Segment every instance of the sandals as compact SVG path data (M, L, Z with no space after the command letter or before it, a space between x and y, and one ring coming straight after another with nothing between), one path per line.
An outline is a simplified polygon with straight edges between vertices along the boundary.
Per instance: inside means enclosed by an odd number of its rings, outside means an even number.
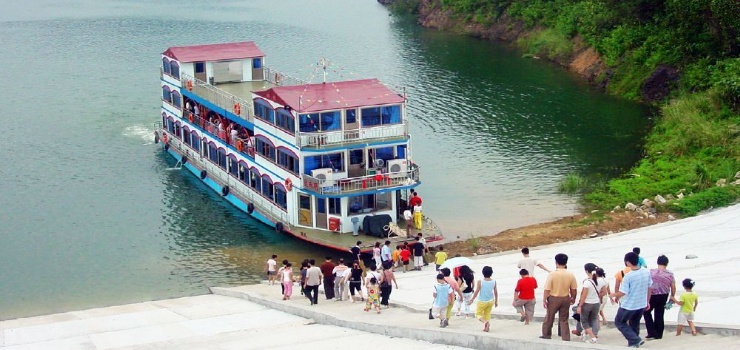
M484 323L484 327L483 331L485 332L489 332L490 328L490 322L486 322Z

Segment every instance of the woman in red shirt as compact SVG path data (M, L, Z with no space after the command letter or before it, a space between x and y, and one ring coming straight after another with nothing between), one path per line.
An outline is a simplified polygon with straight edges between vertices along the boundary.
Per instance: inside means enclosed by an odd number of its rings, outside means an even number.
M535 290L538 286L535 278L530 276L526 269L521 269L520 274L521 278L519 279L515 288L515 292L513 305L521 315L520 321L525 322L525 326L529 324L533 317L536 302L535 297Z

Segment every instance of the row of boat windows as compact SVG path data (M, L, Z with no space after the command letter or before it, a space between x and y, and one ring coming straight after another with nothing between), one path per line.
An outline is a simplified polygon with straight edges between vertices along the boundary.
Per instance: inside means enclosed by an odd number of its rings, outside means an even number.
M172 105L180 109L181 103L181 96L179 92L174 90L172 90L167 86L163 86L162 89L162 99Z
M300 114L298 126L300 132L310 132L342 130L342 115L344 115L344 124L358 127L357 109L347 109L343 111L333 111L318 113ZM255 117L286 131L291 133L295 133L296 124L295 117L291 114L290 109L280 108L276 110L271 107L268 102L257 98L254 102L254 109ZM400 124L402 122L400 105L395 105L391 106L361 108L359 121L362 127L368 127L384 125Z
M178 62L173 60L169 60L168 58L164 57L163 56L162 62L163 72L179 79L180 75L180 68Z

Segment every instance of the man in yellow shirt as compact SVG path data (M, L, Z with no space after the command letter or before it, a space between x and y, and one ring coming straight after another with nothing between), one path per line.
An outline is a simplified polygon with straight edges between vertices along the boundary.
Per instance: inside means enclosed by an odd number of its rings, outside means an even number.
M437 246L438 251L435 255L435 260L436 270L439 271L440 267L447 259L447 254L448 253L444 252L443 246L439 246L438 248Z
M577 283L574 274L566 270L568 259L568 255L560 253L555 256L556 270L549 274L544 288L543 299L543 305L547 311L542 327L542 334L540 338L547 339L551 339L552 335L552 328L555 321L555 313L558 313L558 320L561 338L565 341L570 341L570 333L568 321L569 313L569 305L575 304L577 289Z

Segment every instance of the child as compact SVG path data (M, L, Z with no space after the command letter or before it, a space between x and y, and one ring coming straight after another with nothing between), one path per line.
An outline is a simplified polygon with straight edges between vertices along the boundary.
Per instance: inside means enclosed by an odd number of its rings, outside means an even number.
M535 290L538 286L535 278L530 276L527 269L521 269L519 274L521 276L516 285L515 290L513 305L520 315L520 322L523 321L525 325L528 325L533 318L536 300L535 299Z
M397 245L395 249L392 253L393 268L397 268L400 267L400 260L401 246L399 245Z
M491 277L493 272L491 266L485 266L482 271L484 278L483 280L478 280L475 292L469 302L470 305L479 294L480 298L477 305L476 316L481 322L484 322L483 332L489 332L492 307L498 307L498 296L496 282Z
M605 271L601 268L597 268L596 273L599 279L599 284L605 285L606 290L606 294L601 298L601 302L599 310L599 314L601 318L602 325L607 326L607 320L603 311L606 304L606 298L610 298L613 305L615 301L610 297L611 293L612 295L609 283L607 282L606 277Z
M676 336L681 335L684 325L684 324L688 324L691 330L692 335L696 336L697 332L693 321L695 312L698 305L698 295L692 291L695 283L692 279L686 278L682 282L685 291L677 301L674 297L674 303L681 306L678 316L678 323Z
M282 273L288 263L288 260L286 259L285 258L282 262L282 266L278 269L277 274L277 278L280 282L281 288L281 295L284 295L285 293L285 288L283 283L282 282Z
M373 277L369 279L369 283L366 287L368 295L364 311L368 312L371 307L375 308L378 314L382 313L381 312L379 300L379 289L378 282L377 278Z
M447 254L444 250L443 246L440 245L438 248L438 252L435 255L435 260L436 270L439 271L440 267L447 259Z
M283 300L290 300L292 293L293 281L293 277L292 264L286 261L285 266L281 270L280 274L278 276L281 280L284 292L283 295Z
M403 273L406 273L408 270L408 265L409 267L411 253L409 249L408 245L403 245L402 248L401 252L399 253L401 261L403 265Z
M441 273L437 275L437 283L435 286L435 291L433 292L434 300L432 311L432 315L436 315L437 318L440 318L440 327L444 328L448 325L448 321L446 317L448 305L452 303L454 299L453 289L451 287L445 280L445 276Z

